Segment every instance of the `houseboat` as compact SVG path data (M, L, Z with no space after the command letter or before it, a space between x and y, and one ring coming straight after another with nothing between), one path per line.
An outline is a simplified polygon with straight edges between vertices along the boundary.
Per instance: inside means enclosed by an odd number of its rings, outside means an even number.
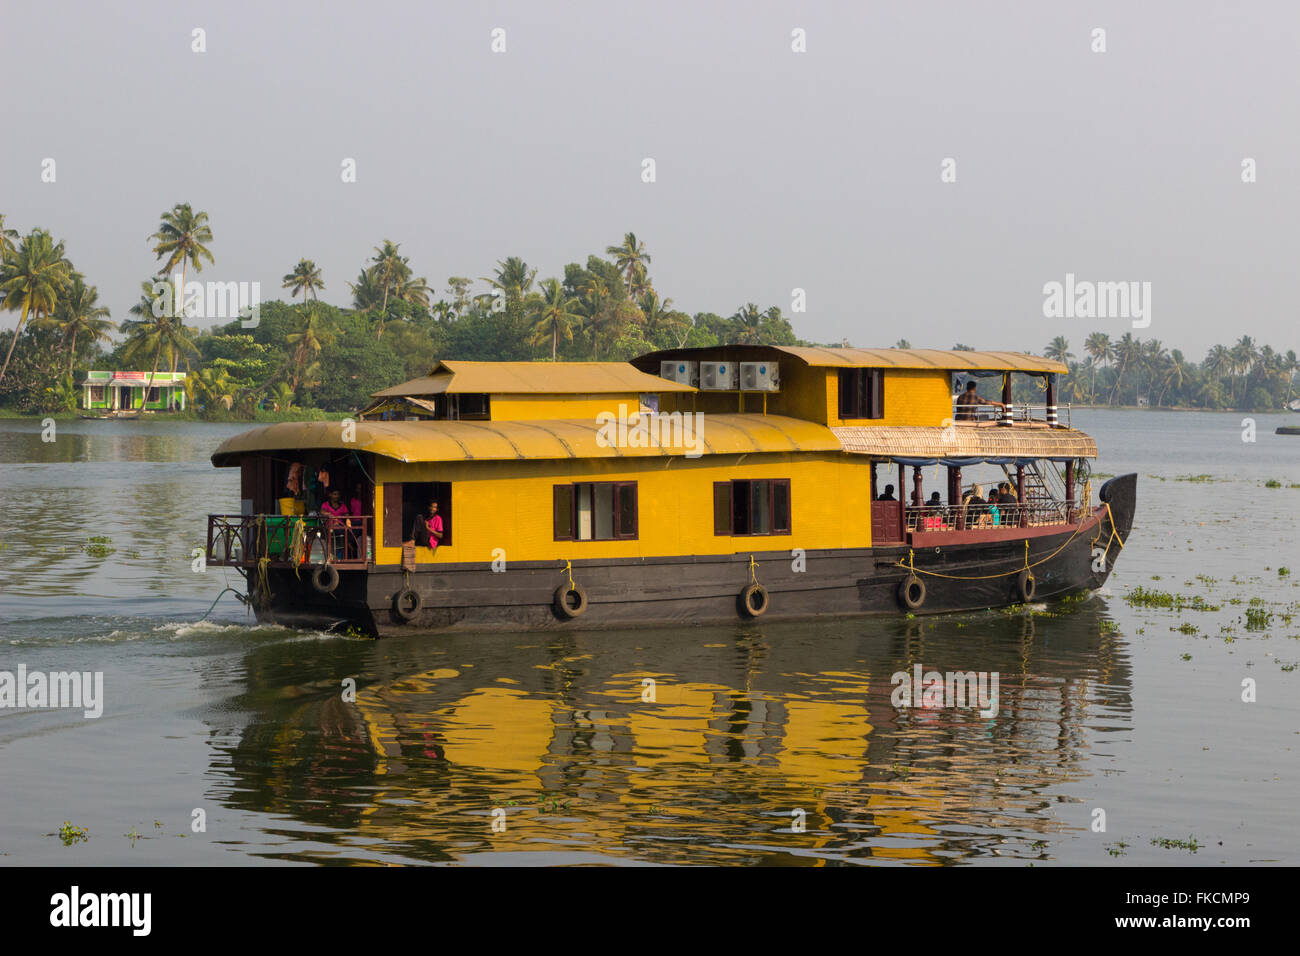
M580 629L882 614L927 614L999 607L1067 596L1103 585L1128 537L1135 507L1136 474L1092 486L1093 439L1070 425L1070 408L1056 403L1059 362L1020 353L894 349L728 346L656 352L625 363L440 362L425 376L382 391L353 420L266 425L228 439L212 455L214 465L241 469L240 512L208 516L207 562L240 569L259 620L321 628L344 627L372 636L451 629ZM1015 402L1013 376L1030 385Z

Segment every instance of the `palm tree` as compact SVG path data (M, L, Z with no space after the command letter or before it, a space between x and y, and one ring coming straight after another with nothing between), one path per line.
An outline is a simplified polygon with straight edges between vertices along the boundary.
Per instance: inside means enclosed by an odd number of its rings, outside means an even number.
M356 283L349 283L349 287L353 295L353 307L358 310L368 310L377 306L384 297L386 290L380 286L376 272L373 268L361 270Z
M126 324L123 329L128 335L123 354L126 359L133 362L153 350L154 356L142 403L148 401L148 390L153 388L159 362L164 351L167 351L173 374L179 359L189 368L188 356L199 351L189 337L190 330L185 327L176 314L175 302L170 311L157 308L151 281L142 282L142 299L129 311L140 318ZM173 393L169 389L169 408Z
M1062 336L1056 336L1046 348L1044 353L1045 357L1062 363L1068 365L1070 360L1075 357L1069 350L1069 345L1067 340Z
M730 318L736 325L736 332L735 344L762 344L762 327L764 319L768 316L768 312L761 311L757 305L751 302L742 306Z
M73 272L64 296L59 300L53 315L40 320L41 325L58 330L68 350L68 376L72 375L77 340L80 335L87 335L92 345L99 341L108 339L108 331L117 329L115 324L108 320L110 309L98 305L97 287L85 285L84 278L80 273Z
M14 229L5 227L6 214L0 213L0 263L6 257L15 251L16 247L13 241L18 238L18 232Z
M1122 386L1124 376L1126 372L1137 364L1140 359L1142 347L1140 341L1134 338L1131 333L1126 332L1114 347L1116 361L1118 365L1116 377L1110 399L1112 405Z
M313 261L303 258L294 268L292 272L283 277L282 288L292 288L291 298L296 296L301 290L305 303L309 292L313 301L318 299L317 291L325 289L320 270Z
M373 259L374 280L382 290L380 335L382 335L382 321L391 287L403 276L409 276L410 272L406 257L399 254L400 244L384 239L381 247L374 247L375 255Z
M70 278L71 268L66 258L63 242L55 242L49 232L35 228L16 249L7 254L0 268L0 293L3 297L3 307L10 311L21 312L4 363L0 368L0 383L4 378L22 327L30 316L37 320L51 313Z
M529 318L534 320L528 341L530 345L542 344L548 337L551 343L553 363L557 359L559 338L563 336L568 342L573 340L573 324L581 322L582 316L577 310L580 304L579 298L566 296L560 281L554 278L548 278L542 282L540 295L531 296L528 301L529 309Z
M1092 381L1090 389L1095 402L1096 385L1095 381L1096 369L1099 365L1107 365L1114 360L1114 351L1108 334L1101 332L1094 332L1088 336L1084 347L1092 360L1091 367L1091 375Z
M1234 376L1232 395L1235 403L1236 400L1235 383L1235 374L1240 373L1243 379L1243 401L1247 398L1246 390L1248 375L1258 357L1254 341L1250 336L1244 336L1229 350Z
M625 235L622 245L607 246L606 253L615 257L615 263L620 273L624 274L629 297L635 299L646 289L646 267L651 261L651 257L646 253L644 244L637 240L634 233L628 231Z
M1221 344L1217 344L1210 349L1203 364L1206 373L1213 379L1221 380L1225 373L1230 373L1233 361L1231 354L1227 348Z
M414 305L418 305L425 309L429 309L429 296L432 291L429 287L425 278L412 276L407 269L407 273L398 277L393 286L392 294L394 299L407 302Z
M1139 354L1139 366L1145 368L1148 374L1148 388L1147 395L1149 401L1150 389L1163 374L1165 366L1168 360L1167 351L1158 340L1148 340L1142 347Z
M330 337L323 329L323 318L315 303L311 303L305 309L298 322L297 330L286 335L286 342L291 348L289 359L286 368L290 377L290 385L295 392L312 377L312 369L319 371L319 366L316 362L323 348L329 343Z
M1174 349L1171 354L1163 376L1163 386L1156 405L1162 405L1166 393L1171 387L1176 395L1181 392L1191 373L1191 367L1185 360L1183 353L1179 349Z
M1293 350L1288 350L1282 360L1282 366L1281 370L1288 376L1288 385L1285 403L1289 405L1291 399L1295 373L1300 370L1300 361L1297 360L1297 353Z
M508 308L512 302L521 301L531 289L537 270L529 268L523 260L517 257L509 257L503 261L498 261L498 268L495 277L480 277L504 297ZM489 294L488 298L495 297Z
M662 337L666 337L667 341L679 343L685 337L679 333L689 329L689 318L682 313L672 309L672 299L661 299L654 289L646 289L636 303L645 318L647 336L658 345Z
M222 404L229 411L235 401L235 387L230 378L226 369L222 367L208 367L200 370L195 374L187 377L184 387L186 393L192 404Z
M158 231L148 238L158 241L153 250L158 260L166 260L158 273L159 277L165 277L179 263L182 268L179 302L174 303L174 310L178 310L183 323L186 312L185 303L185 289L187 270L191 264L197 272L201 272L203 258L211 264L215 260L205 244L211 242L213 238L206 212L194 212L189 203L178 203L169 211L163 213Z
M609 293L604 280L594 273L589 274L580 290L581 299L579 308L584 320L584 329L591 337L594 359L599 360L599 334L607 318L606 303Z

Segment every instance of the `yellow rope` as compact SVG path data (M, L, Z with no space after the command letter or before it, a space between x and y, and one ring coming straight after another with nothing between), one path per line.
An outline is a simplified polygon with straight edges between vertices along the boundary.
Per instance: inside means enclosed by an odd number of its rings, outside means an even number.
M749 556L749 568L751 575L751 583L756 585L758 583L756 579L756 569L758 565L751 553Z
M935 577L953 580L988 580L1006 577L1028 571L1032 573L1032 569L1052 559L1069 545L1083 530L1083 522L1062 545L1050 554L1031 564L1028 559L1029 555L1029 539L1025 539L1026 552L1024 568L995 574L976 576L959 576L915 568L913 560L913 551L909 549L908 561L905 565L902 561L895 562L895 566L905 568L914 574L923 574Z
M1124 540L1118 535L1117 530L1109 502L1105 502L1106 509L1111 531L1104 550L1104 554L1108 555L1110 544L1115 541L1118 541L1121 551L1124 546ZM1097 534L1090 543L1094 549L1101 536L1101 527L1099 523Z
M572 574L572 569L571 560L566 560L565 566L562 570L568 573L569 587L571 591L576 588Z

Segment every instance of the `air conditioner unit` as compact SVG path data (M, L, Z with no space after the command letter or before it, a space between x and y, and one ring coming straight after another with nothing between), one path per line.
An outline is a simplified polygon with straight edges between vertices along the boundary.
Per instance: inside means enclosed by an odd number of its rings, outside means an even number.
M737 390L739 381L737 362L700 362L700 388L704 390Z
M674 361L663 360L660 367L660 377L675 382L695 387L699 387L699 363L695 361L678 360Z
M777 363L769 362L751 362L740 364L740 388L745 391L777 391L779 387L779 368Z

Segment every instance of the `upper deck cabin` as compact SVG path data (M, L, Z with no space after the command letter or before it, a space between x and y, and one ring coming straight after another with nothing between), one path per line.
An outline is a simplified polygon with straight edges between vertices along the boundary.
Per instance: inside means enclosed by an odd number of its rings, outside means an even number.
M616 411L621 404L632 413L657 410L660 396L695 392L691 386L670 381L640 371L625 362L502 362L440 361L429 374L372 394L373 402L358 415L361 421L529 421L551 419L593 419L603 412Z
M733 345L711 348L665 350L636 358L630 363L641 371L698 387L699 393L688 400L666 400L665 408L709 412L745 412L784 415L809 420L831 427L873 426L942 427L952 424L1053 425L1068 421L1068 410L1057 407L1055 378L1069 369L1060 362L1023 353L961 350L879 349ZM1012 400L1012 375L1024 375L1040 381L1043 387L1042 403L1016 405ZM964 409L956 407L957 392L971 379L978 381L986 403Z

